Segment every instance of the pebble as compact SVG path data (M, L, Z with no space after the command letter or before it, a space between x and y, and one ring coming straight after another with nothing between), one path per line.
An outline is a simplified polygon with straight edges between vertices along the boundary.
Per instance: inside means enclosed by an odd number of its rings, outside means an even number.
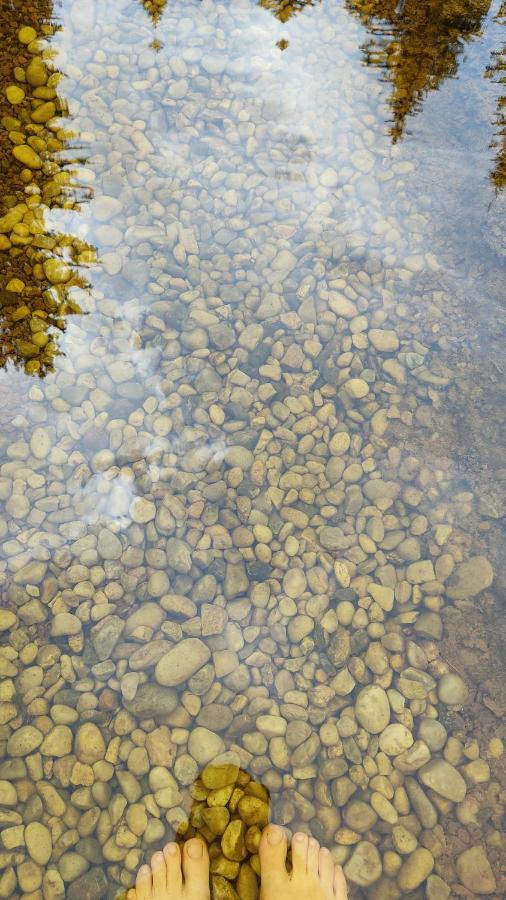
M454 673L447 673L442 675L438 682L437 688L439 701L447 705L461 705L465 703L468 697L468 689L466 684L460 676Z
M155 671L155 677L159 685L173 687L182 684L190 678L207 663L211 655L209 648L199 638L189 638L182 641L162 657L157 663Z
M456 868L458 877L462 884L470 891L475 894L482 895L494 893L496 889L496 880L493 873L485 850L482 845L476 845L466 850L459 855L456 862Z
M476 596L484 590L491 586L493 580L494 574L491 564L485 556L476 556L462 563L458 566L449 580L447 587L448 598L456 600L470 598Z
M386 692L378 685L371 685L362 689L357 696L355 704L355 715L360 725L371 734L378 734L384 731L389 723L391 714L390 706Z
M368 887L374 884L380 877L382 873L382 864L380 855L375 845L368 841L360 841L354 848L351 856L344 866L344 873L347 879L360 887Z
M434 867L434 859L430 851L423 847L419 847L411 854L407 858L403 863L400 869L397 877L400 890L408 893L417 889L428 877L431 873Z
M424 785L430 788L436 793L443 797L456 803L461 802L464 798L467 790L465 781L461 775L455 767L443 759L433 759L421 768L419 772L420 779Z

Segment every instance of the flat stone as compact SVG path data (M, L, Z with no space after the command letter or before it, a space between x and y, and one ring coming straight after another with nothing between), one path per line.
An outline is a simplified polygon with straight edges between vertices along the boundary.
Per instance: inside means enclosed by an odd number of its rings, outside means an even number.
M169 538L167 542L166 551L167 559L170 566L178 572L182 574L189 574L192 564L191 549L189 545L183 540L176 538Z
M107 895L108 883L105 871L100 867L95 867L90 869L84 874L79 877L68 886L66 896L70 900L102 900Z
M351 652L351 644L349 631L345 628L341 626L337 626L330 638L327 650L328 659L336 668L340 668L346 664Z
M487 856L484 847L480 845L476 845L462 852L457 859L456 864L457 872L459 879L466 888L475 894L487 894L494 893L496 889L496 880L492 870Z
M406 572L406 580L412 584L418 584L435 580L435 574L432 561L428 560L419 560L408 565Z
M225 751L225 744L223 740L219 735L208 729L200 726L198 726L191 731L188 742L188 752L201 767L206 765Z
M370 329L368 333L369 340L375 348L377 350L381 352L394 352L398 350L399 346L399 340L395 331L383 329Z
M399 886L403 892L408 893L413 891L423 883L431 873L434 867L434 858L428 849L419 846L412 854L411 853L403 863L397 876Z
M13 757L23 757L28 755L35 751L41 744L43 740L43 735L36 727L29 725L25 725L16 730L9 738L7 742L7 754Z
M145 719L152 718L159 719L171 714L176 707L178 701L176 692L171 688L164 687L154 684L145 683L140 685L137 690L135 697L130 701L125 700L124 704L127 710L138 719Z
M208 662L211 656L209 648L199 638L189 638L182 641L162 657L156 665L155 678L160 685L171 687L183 684Z
M452 574L446 587L447 596L451 599L465 599L473 597L477 595L484 590L491 586L493 580L494 574L491 564L485 556L476 556L460 564Z
M114 615L110 615L101 620L98 624L91 629L91 637L94 649L99 660L103 661L110 658L112 652L119 640L125 627L125 621Z
M119 559L122 553L122 544L118 537L108 529L104 528L99 531L97 548L101 557L106 560L112 560Z
M455 803L460 803L466 795L467 789L465 780L456 768L444 759L433 759L419 770L419 777L422 783L441 796Z

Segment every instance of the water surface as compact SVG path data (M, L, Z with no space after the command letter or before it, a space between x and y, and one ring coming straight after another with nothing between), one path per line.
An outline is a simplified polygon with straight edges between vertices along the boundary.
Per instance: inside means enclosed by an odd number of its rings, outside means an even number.
M491 897L505 895L501 869L503 641L498 606L505 465L503 452L504 140L500 4L387 2L241 3L64 0L2 9L2 187L0 315L0 583L2 595L0 812L3 844L0 897L112 898L132 883L138 866L174 832L198 827L212 845L215 896L223 896L222 872L236 880L219 840L190 810L207 792L197 780L202 767L225 751L270 793L271 819L314 834L344 867L357 896L379 898L475 895L477 868ZM256 866L253 837L246 852Z

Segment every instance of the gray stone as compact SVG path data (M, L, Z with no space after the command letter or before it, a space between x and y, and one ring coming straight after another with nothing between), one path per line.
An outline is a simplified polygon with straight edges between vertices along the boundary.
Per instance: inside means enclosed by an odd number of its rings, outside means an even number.
M209 648L199 638L189 638L180 642L160 659L156 666L155 673L155 678L160 685L172 687L182 684L190 678L203 666L207 663L211 655Z
M178 699L176 691L171 688L161 686L153 684L146 683L139 686L134 698L131 700L124 699L124 704L127 710L138 719L161 718L173 712L177 705Z
M125 627L125 622L117 616L111 615L101 620L98 624L91 629L91 637L95 652L99 660L103 661L109 658L113 650L120 638Z
M474 597L491 585L493 580L494 575L492 567L487 558L483 556L476 556L460 564L450 578L446 588L447 594L450 599L464 599Z

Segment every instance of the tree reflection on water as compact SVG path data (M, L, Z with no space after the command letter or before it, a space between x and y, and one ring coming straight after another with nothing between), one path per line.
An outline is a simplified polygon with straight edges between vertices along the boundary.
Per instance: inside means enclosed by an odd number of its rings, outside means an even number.
M402 137L406 127L406 117L419 111L424 98L429 91L438 89L445 79L455 77L466 42L480 33L483 21L489 9L491 0L426 0L422 3L417 0L345 0L349 11L359 16L371 35L361 49L366 63L383 69L387 80L392 84L392 93L389 101L392 111L391 135L395 142Z
M78 200L87 198L75 182L74 164L79 153L75 135L69 128L67 105L59 86L61 75L54 66L49 40L57 27L52 23L53 3L41 0L20 16L16 3L0 9L1 43L1 71L6 74L0 102L0 145L1 151L0 184L2 199L0 214L0 249L2 257L2 281L0 285L0 367L5 367L9 362L29 375L43 376L54 368L54 358L59 355L58 334L65 330L68 316L82 313L76 295L87 286L84 268L95 260L95 249L74 235L57 230L49 221L53 212L79 209ZM20 146L35 155L29 163L14 155ZM32 79L28 77L29 66L37 66Z

